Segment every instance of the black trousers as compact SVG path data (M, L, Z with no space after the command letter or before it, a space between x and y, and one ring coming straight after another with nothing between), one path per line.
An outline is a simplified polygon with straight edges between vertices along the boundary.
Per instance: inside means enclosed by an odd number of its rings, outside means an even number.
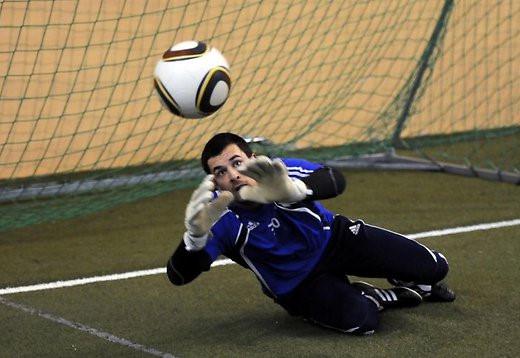
M359 290L349 284L347 275L375 278L391 278L423 284L433 284L443 279L448 271L448 264L443 255L419 243L394 232L366 224L361 221L352 221L345 217L339 215L334 218L332 229L332 236L324 255L311 273L298 287L288 294L278 298L277 302L291 314L301 316L315 323L342 331L360 334L374 331L379 323L379 315L376 305L362 295Z

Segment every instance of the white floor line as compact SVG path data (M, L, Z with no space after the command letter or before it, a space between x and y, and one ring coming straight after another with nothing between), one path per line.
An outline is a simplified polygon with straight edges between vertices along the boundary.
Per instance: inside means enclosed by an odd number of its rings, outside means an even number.
M488 223L472 225L468 226L451 228L446 229L429 231L415 234L407 235L406 236L411 239L415 239L431 237L450 235L455 234L475 231L479 231L495 229L505 227L520 225L520 219L515 219L513 220L496 222L492 223Z
M168 358L176 358L171 354L162 352L154 348L148 347L142 345L128 340L124 338L118 337L106 332L85 325L77 322L70 321L64 318L48 313L39 310L19 303L13 302L2 297L0 297L0 303L12 308L17 309L35 316L37 316L51 321L89 334L108 341L142 352L147 353L154 356Z
M8 287L0 289L0 296L4 295L35 291L45 290L59 288L77 286L99 282L120 280L137 277L141 277L150 275L163 274L166 272L166 268L156 268L154 269L144 270L115 274L69 280L15 287ZM488 230L512 226L520 225L520 218L512 220L458 227L444 229L417 233L406 235L410 239L416 239L449 235L468 232ZM212 267L233 264L234 262L229 259L223 259L213 262Z

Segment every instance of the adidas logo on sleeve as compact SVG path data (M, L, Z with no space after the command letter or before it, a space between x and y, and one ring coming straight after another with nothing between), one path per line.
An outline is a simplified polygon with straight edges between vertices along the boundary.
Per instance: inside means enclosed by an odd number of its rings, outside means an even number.
M350 226L349 229L354 235L357 235L359 231L361 224L358 223L358 224Z

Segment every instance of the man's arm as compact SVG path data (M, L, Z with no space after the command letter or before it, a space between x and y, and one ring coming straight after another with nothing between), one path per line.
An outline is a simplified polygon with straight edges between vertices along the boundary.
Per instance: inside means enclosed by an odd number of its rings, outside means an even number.
M179 245L167 263L167 274L170 281L175 285L183 285L188 283L195 279L199 274L210 269L211 261L209 254L205 250L195 251L188 251L184 242L182 239Z
M322 167L312 171L308 170L310 174L304 177L290 177L286 166L281 159L271 159L265 156L259 156L249 160L242 166L238 168L239 172L254 179L257 185L245 186L240 189L239 194L242 200L247 200L262 203L278 202L285 203L292 203L304 200L314 200L331 198L340 194L346 188L346 182L341 172L329 167Z
M213 199L213 193L215 186L212 175L208 175L193 193L187 206L185 216L185 224L186 230L180 244L177 248L167 264L167 273L171 282L176 285L183 285L193 280L203 271L208 271L212 260L210 256L204 249L211 235L210 229L233 200L233 195L229 192L224 191L215 199Z
M304 199L311 200L319 200L332 198L342 194L346 187L346 180L343 174L338 170L334 168L326 166L316 170L306 177L299 179L308 187L307 197Z

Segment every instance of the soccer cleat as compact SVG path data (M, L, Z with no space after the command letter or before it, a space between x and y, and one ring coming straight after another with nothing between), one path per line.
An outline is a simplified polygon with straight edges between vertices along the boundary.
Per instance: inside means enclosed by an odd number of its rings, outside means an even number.
M419 293L425 301L434 302L451 302L455 300L456 294L443 282L439 282L433 285L424 285L416 284L412 282L407 282L395 279L388 279L388 282L396 286L403 287L407 287Z
M386 308L411 307L419 305L422 301L421 295L412 289L405 287L395 287L388 289L384 289L378 288L366 282L359 281L350 284L361 290L362 294L369 299L374 302L380 311Z

